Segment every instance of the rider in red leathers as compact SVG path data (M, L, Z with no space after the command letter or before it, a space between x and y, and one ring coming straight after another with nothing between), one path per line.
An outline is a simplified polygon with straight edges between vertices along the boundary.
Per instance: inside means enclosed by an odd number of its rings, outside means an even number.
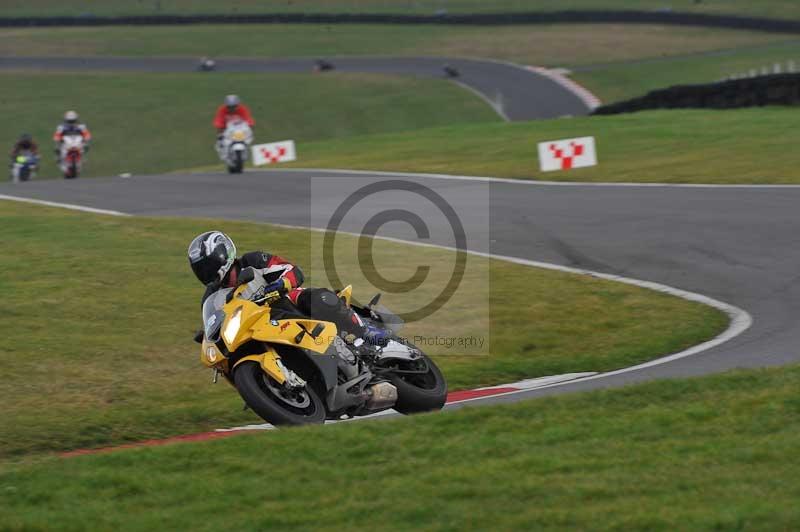
M226 96L223 105L219 106L213 120L213 124L219 134L223 133L229 121L239 119L247 123L251 128L255 126L255 122L248 107L241 103L240 98L236 95L232 94Z

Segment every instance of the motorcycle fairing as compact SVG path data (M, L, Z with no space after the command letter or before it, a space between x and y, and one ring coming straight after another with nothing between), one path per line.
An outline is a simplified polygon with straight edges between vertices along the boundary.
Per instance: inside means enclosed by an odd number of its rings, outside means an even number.
M263 343L285 345L296 349L298 353L302 353L319 371L322 376L326 393L337 386L337 362L339 355L337 348L340 341L336 325L329 322L303 318L297 318L277 320L270 318L270 308L235 296L223 308L225 318L222 328L222 337L229 352L234 353L246 343L253 340ZM277 362L281 357L273 347L266 346L266 352L245 357L236 363L234 367L244 360L253 360L259 362L263 369L279 383L284 383L286 377ZM232 341L225 337L225 332L234 318L240 321ZM213 345L206 339L203 345L203 354L207 353L209 345ZM205 357L202 362L207 365L213 365ZM243 286L236 290L237 295L243 292Z
M279 364L280 357L276 351L270 347L267 347L267 351L261 354L255 355L250 355L243 357L236 362L233 367L235 368L242 363L246 361L255 361L259 363L263 370L279 384L283 384L287 379L287 377Z
M349 308L351 303L352 293L352 285L348 285L341 290L337 293L338 297L342 299Z

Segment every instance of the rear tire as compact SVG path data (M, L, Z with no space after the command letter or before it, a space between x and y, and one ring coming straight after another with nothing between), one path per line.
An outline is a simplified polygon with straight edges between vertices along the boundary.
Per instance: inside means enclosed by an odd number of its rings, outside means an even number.
M234 384L247 405L257 414L268 422L276 426L291 425L322 424L327 416L323 402L308 384L294 399L299 404L308 403L303 406L295 406L289 403L292 399L284 398L275 391L282 386L270 378L256 361L245 361L236 368L234 374Z
M389 380L398 390L398 400L393 408L399 412L406 415L423 412L441 410L446 402L447 394L447 384L442 373L433 361L426 355L422 355L429 368L428 374L422 375L401 375L390 373Z

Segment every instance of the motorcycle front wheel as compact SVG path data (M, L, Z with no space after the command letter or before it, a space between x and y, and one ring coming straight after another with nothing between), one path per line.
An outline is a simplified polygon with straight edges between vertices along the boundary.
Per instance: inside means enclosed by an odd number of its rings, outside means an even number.
M72 179L77 178L79 173L78 166L75 161L70 162L64 175L64 179Z
M396 372L389 373L389 380L397 388L398 396L394 409L403 414L409 414L439 410L443 408L447 397L447 386L444 376L434 362L426 355L422 355L421 359L411 362L405 362L396 368Z
M265 373L256 361L246 361L237 367L234 373L234 384L247 405L257 414L268 422L276 426L290 425L322 424L326 417L326 412L323 402L309 385L300 390L287 390Z
M234 174L242 173L244 165L244 158L241 152L237 151L234 154L234 160L232 164L228 168L229 173Z

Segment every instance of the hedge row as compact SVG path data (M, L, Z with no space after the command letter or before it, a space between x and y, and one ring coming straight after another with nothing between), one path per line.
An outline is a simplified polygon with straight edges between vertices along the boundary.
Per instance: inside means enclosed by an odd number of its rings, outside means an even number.
M656 109L697 108L723 109L775 105L800 105L800 74L776 74L701 85L684 85L653 91L642 97L603 106L595 110L593 114L606 115Z
M120 25L166 25L222 23L230 24L263 23L356 24L360 23L401 24L443 24L488 25L577 23L645 23L743 29L788 33L800 33L800 20L785 20L754 17L677 12L665 10L647 11L621 10L572 10L568 11L517 13L463 14L453 14L443 13L428 15L380 14L361 13L339 14L311 14L297 13L275 14L234 14L126 16L113 17L88 15L69 17L0 17L0 26L97 26Z

